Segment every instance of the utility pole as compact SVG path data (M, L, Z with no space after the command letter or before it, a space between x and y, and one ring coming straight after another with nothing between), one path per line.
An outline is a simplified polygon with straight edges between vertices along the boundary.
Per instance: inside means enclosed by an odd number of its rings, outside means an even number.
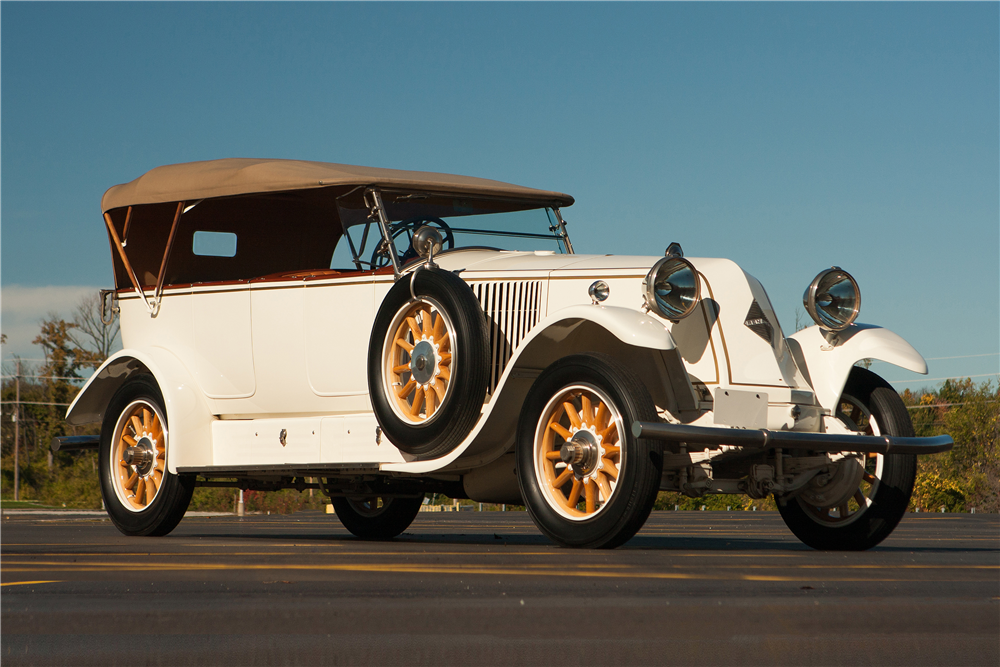
M13 418L15 425L14 450L14 500L19 501L19 414L20 392L20 359L16 360L15 384L16 388L15 407Z

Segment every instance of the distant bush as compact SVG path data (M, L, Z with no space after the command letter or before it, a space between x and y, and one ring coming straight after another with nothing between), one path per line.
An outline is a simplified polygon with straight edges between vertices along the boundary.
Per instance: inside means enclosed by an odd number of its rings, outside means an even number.
M288 514L305 509L322 510L329 501L316 490L311 498L308 490L301 492L291 489L271 492L244 491L244 509L246 513L256 512L278 514ZM234 488L198 487L194 492L189 509L195 511L236 512L239 490Z
M703 505L707 511L715 510L722 511L753 511L754 506L759 511L777 510L773 497L761 499L754 499L742 495L716 494L693 498L678 493L668 492L660 492L654 505L654 510L674 510L676 505L678 510L700 510Z
M949 434L955 442L955 447L948 453L919 457L917 478L910 508L933 512L943 505L950 511L965 511L974 506L978 512L1000 512L1000 385L995 387L991 380L978 385L968 379L957 381L947 380L938 391L923 390L918 392L904 391L901 395L909 410L918 436Z

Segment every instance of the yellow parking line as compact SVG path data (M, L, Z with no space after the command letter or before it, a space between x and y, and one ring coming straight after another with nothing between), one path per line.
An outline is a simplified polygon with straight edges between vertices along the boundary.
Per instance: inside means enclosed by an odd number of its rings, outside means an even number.
M39 581L26 581L12 582L0 583L0 587L7 586L25 585L34 584L57 583L62 582L58 580L41 580Z
M943 564L939 565L935 564L890 564L882 565L868 564L846 565L819 565L807 564L794 566L801 569L929 569L933 570L946 569L971 569L1000 570L1000 565L947 565Z
M885 579L826 577L818 579L801 576L757 575L745 574L709 575L697 573L662 572L604 571L590 568L569 570L560 567L532 568L529 572L522 567L441 566L408 564L243 564L237 565L218 563L161 563L131 563L129 567L133 571L283 571L370 572L412 574L442 574L512 576L543 576L589 578L648 579L669 580L728 580L790 582L813 581L838 582L866 581L889 582L922 581L902 578ZM23 572L42 571L39 566L58 567L60 572L120 572L120 565L105 563L76 563L64 568L65 563L49 562L17 562L4 567L7 572Z
M965 564L958 565L936 564L793 564L783 563L778 565L754 564L722 564L713 566L726 569L757 570L815 569L820 570L868 569L877 570L885 569L898 570L902 569L919 570L1000 570L1000 565L987 565ZM291 556L286 552L125 552L112 554L78 552L74 553L46 553L16 554L17 558L40 557L55 558L112 556L116 557L180 557L209 556L227 557L240 556ZM309 556L349 556L409 558L448 556L508 556L516 554L493 552L487 553L465 552L406 553L362 552L309 552ZM642 564L620 563L582 564L578 567L594 569L613 568L617 569L642 567ZM9 556L0 560L5 565L25 565L32 564L58 566L72 564L61 561L12 561ZM660 566L674 569L697 566L665 563ZM518 565L518 567L547 568L553 566L545 564ZM551 552L534 552L520 555L565 555ZM262 564L260 565L274 568L287 566L281 563ZM93 562L90 566L104 566L99 562ZM211 566L225 565L216 563ZM233 564L238 568L244 566Z
M280 552L228 552L223 550L217 551L188 552L155 551L121 552L25 552L0 554L0 563L8 562L10 558L43 557L55 558L60 557L170 557L215 556L225 557L240 556L355 556L374 557L379 556L394 557L481 556L505 557L510 556L565 556L564 552L554 549L550 551L526 552L492 551L488 552L425 552L389 551L385 552L371 551L346 552L340 551L304 551L300 553ZM605 554L593 554L598 557Z

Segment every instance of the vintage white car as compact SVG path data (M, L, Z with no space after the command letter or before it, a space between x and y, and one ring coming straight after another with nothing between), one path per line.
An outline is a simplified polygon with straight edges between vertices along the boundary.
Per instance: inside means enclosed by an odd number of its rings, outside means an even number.
M854 364L868 357L926 374L924 359L897 334L855 321L861 298L855 279L837 267L820 272L806 290L805 306L817 325L785 337L762 285L730 260L686 257L675 242L661 256L576 255L560 211L575 201L568 195L469 177L290 160L227 159L161 167L107 191L102 201L117 287L104 293L107 317L119 312L124 347L91 377L66 413L70 423L102 422L100 437L60 439L53 447L98 446L103 496L112 522L128 535L164 535L178 525L198 485L270 490L316 488L329 496L343 525L362 538L386 539L400 534L413 520L427 492L484 502L524 504L540 530L562 546L614 548L641 529L661 489L696 496L717 493L774 496L789 528L807 544L820 549L867 549L892 532L908 507L918 455L950 449L950 437L915 438L906 408L886 381Z

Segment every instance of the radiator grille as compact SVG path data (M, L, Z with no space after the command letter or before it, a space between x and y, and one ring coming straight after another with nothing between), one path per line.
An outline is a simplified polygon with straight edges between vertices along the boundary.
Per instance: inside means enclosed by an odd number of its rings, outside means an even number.
M470 284L482 307L486 317L489 334L491 365L489 392L493 393L513 353L541 317L541 281L506 281L476 283Z

